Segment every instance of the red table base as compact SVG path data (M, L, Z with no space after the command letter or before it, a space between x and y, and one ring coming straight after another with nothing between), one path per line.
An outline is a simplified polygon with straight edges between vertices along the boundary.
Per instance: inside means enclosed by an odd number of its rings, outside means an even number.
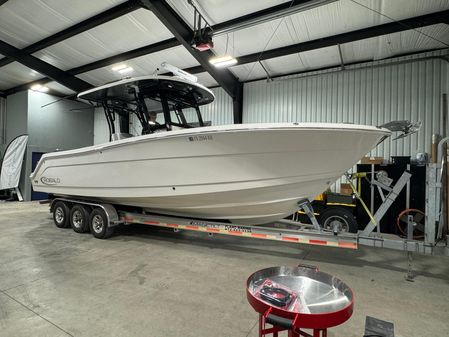
M327 329L310 329L311 333L306 332L296 327L293 327L289 330L285 328L279 327L274 325L270 328L266 327L266 320L264 315L259 315L259 337L264 337L270 335L270 334L274 337L278 337L278 333L282 331L288 331L288 337L327 337Z

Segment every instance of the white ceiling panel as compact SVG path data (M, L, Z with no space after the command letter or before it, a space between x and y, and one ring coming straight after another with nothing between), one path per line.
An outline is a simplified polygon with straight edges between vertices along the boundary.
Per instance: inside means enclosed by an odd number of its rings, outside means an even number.
M0 68L0 90L3 90L11 88L21 84L27 83L44 77L41 74L17 62L13 62Z
M76 67L82 65L140 47L158 42L165 39L172 38L171 34L156 17L153 13L145 9L141 9L99 26L42 50L35 53L34 55L43 60L64 70Z
M125 62L128 66L132 67L134 71L125 75L125 76L117 72L112 70L112 66L104 67L77 76L83 79L94 85L101 85L108 82L117 80L126 76L132 76L132 77L152 74L160 65L164 61L180 68L187 68L199 65L198 63L184 47L180 46L129 60Z
M242 65L236 65L229 69L238 77L240 81L246 81L252 79L258 78L262 78L267 76L266 73L262 67L259 63L255 62L256 63L250 63Z
M215 80L209 73L205 72L202 73L195 74L195 77L196 75L198 79L198 83L199 83L207 87L217 86L218 84Z
M309 51L298 54L294 54L267 60L263 60L262 63L270 76L277 76L297 72L311 70L323 67L338 65L340 64L338 49L335 45L331 47L323 48L317 50ZM259 63L250 63L250 64L234 66L230 69L239 77L241 81L244 81L267 77L267 74Z
M285 23L282 19L278 19L266 23L234 32L227 35L222 35L214 37L214 52L218 55L231 54L234 56L240 56L289 45L297 42L290 36L285 33Z
M449 7L449 0L373 0L343 0L346 2L352 2L353 4L365 9L366 12L371 12L374 17L381 16L371 10L379 12L387 16L388 17L383 17L379 23L391 22L390 18L396 20L401 20L415 16L419 16L448 9ZM349 12L347 17L349 17Z
M448 47L449 43L449 26L444 24L440 24L421 28L419 31L411 30L353 42L341 45L344 62L349 63L368 60L376 60L406 53L422 51L432 49Z
M72 90L62 85L57 82L52 81L52 82L47 83L46 85L51 91L55 91L57 93L65 95L71 95L76 93Z
M29 45L75 24L123 2L123 0L113 0L77 1L76 4L72 1L68 0L12 0L7 2L0 7L0 39L13 45L19 48L23 48Z
M313 70L318 68L339 65L340 61L338 47L334 46L328 47L305 52L276 58L263 61L265 67L271 76L275 76L285 74L301 71Z
M214 37L216 55L221 55L226 52L235 56L245 55L321 38L406 18L449 9L449 0L340 0L330 4L227 34ZM66 40L34 54L41 59L64 70L79 66L172 37L170 33L150 11L141 9ZM70 0L10 0L0 7L0 38L21 48L26 46L118 4L124 0L79 1L75 7ZM405 53L449 46L449 27L442 24L420 29L421 33L413 30L341 45L345 63L383 58ZM341 63L336 46L263 61L264 65L272 76L299 71L311 70ZM212 25L289 1L285 0L263 0L253 1L231 0L195 0ZM152 73L161 62L166 61L181 68L199 65L184 47L177 47L127 61L128 65L134 68L134 72L126 75L137 76ZM40 78L40 74L16 63L0 68L0 90ZM105 67L79 76L96 86L122 77L109 67ZM259 63L233 66L231 70L243 81L267 76ZM190 25L193 21L193 13L186 0L168 0ZM215 81L208 75L199 74L200 78L208 85L215 85Z
M349 0L341 0L330 4L312 9L279 19L268 22L234 32L227 35L215 36L214 41L215 45L214 50L217 55L224 55L228 40L228 52L236 56L245 55L312 40L343 33L393 21L387 17L399 20L410 17L426 14L437 11L449 9L449 0L432 0L428 1L414 0L356 0L357 2ZM383 16L375 12L381 12L387 16Z
M300 24L307 24L308 31L302 33L309 33L313 30L324 31L329 34L345 26L349 29L354 26L365 27L371 25L383 23L391 21L386 17L383 17L373 11L380 12L396 20L400 20L406 18L430 13L447 9L449 8L449 2L445 0L345 0L340 0L329 4L305 11L295 15ZM201 12L212 25L283 3L290 0L264 0L252 1L230 0L195 0ZM170 5L192 26L193 22L193 12L192 8L187 1L173 0L169 0ZM312 25L318 20L322 22L323 26L318 26ZM334 24L338 22L339 28Z
M261 0L253 1L231 0L194 0L201 12L211 25L236 18L237 17L248 14L270 7L278 5L284 2L288 2L290 0ZM187 0L168 0L169 4L174 8L177 13L181 15L188 24L193 28L193 10L192 6L188 4Z

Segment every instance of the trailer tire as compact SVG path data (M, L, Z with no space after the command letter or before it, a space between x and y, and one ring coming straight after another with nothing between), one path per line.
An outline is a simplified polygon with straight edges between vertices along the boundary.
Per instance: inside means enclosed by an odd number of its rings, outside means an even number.
M69 222L70 213L70 209L68 205L68 204L63 201L57 201L54 206L53 209L53 219L56 226L56 227L61 228L66 228L70 226L70 220Z
M113 234L113 228L109 227L108 220L106 213L100 208L95 208L91 213L89 219L89 224L91 232L93 236L99 239L105 239L109 237Z
M89 231L89 221L90 209L87 207L83 205L75 204L70 211L70 224L73 230L78 233L84 233L88 231Z
M329 207L322 212L319 217L319 222L322 228L329 230L333 230L335 221L336 221L340 228L338 233L357 233L358 229L358 225L356 220L353 214L348 210L344 208L340 207Z

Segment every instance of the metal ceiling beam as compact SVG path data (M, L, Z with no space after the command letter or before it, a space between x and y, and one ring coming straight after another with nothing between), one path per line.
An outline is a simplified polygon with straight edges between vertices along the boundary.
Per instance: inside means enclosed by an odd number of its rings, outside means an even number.
M449 10L411 18L396 22L369 27L354 31L296 44L269 50L266 51L261 54L260 52L237 57L238 62L237 65L240 65L288 55L332 46L380 36L384 35L423 27L441 23L449 23ZM184 70L193 74L206 71L200 66L196 66Z
M62 41L100 25L115 19L131 12L141 7L139 2L135 0L130 0L125 2L107 10L65 29L26 47L22 50L24 53L31 54L35 52L48 47ZM0 67L13 62L14 61L6 57L1 59L0 60Z
M416 17L397 22L370 27L359 30L310 41L266 51L261 55L261 60L287 55L291 54L330 46L350 42L397 32L407 30L411 28L417 28L440 23L449 23L449 11L444 11ZM89 71L137 57L180 45L177 39L169 39L155 44L148 45L79 67L66 71L74 75ZM4 91L7 95L26 89L34 83L46 83L51 80L45 78L34 82L12 88ZM238 64L243 64L257 61L260 53L256 53L238 57ZM196 66L184 70L194 74L207 71L201 66ZM222 27L232 27L239 18L219 24ZM216 25L211 28L215 29Z
M96 61L77 67L65 71L69 74L76 75L104 67L130 59L164 50L173 47L178 46L179 42L174 38L166 40L142 47L138 48L113 56L105 58L101 60ZM24 84L5 90L5 94L8 95L21 91L26 90L31 86L35 84L39 84L43 85L47 83L53 81L49 78L45 77L38 80Z
M9 0L0 0L0 6L1 6Z
M445 23L448 19L449 14L448 10L411 18L396 22L383 24L345 33L305 42L278 48L243 56L237 58L239 64L245 64L288 55L322 48L356 41L384 35L441 23Z
M327 66L325 67L312 69L293 72L277 75L272 77L273 81L279 78L284 78L287 76L300 75L304 75L299 78L320 76L320 75L339 72L348 71L356 71L362 69L369 69L399 65L410 63L426 61L431 60L442 60L449 63L449 58L439 55L431 56L407 59L405 60L388 62L375 64L372 65L373 59L367 59L355 62L345 63L345 69L341 69L338 65ZM400 58L406 56L415 56L426 52L430 52L445 49L443 48L439 49L435 49L424 51L401 54L389 57L382 60L387 60L396 58ZM266 77L260 77L245 81L244 83L257 82L257 81L266 80ZM347 68L355 65L363 65L356 68ZM324 74L323 71L327 71ZM367 65L363 64L370 63Z
M227 69L218 69L209 63L209 59L215 55L210 51L201 52L191 47L191 43L193 32L180 16L170 7L166 1L162 0L141 0L143 6L152 11L156 16L176 38L190 53L200 64L224 89L230 96L234 98L237 96L238 84L238 79Z
M23 51L31 54L35 52L48 47L64 40L129 13L142 7L140 1L136 0L130 0L123 3L72 26L60 32L54 34L29 46L24 48ZM287 15L287 12L296 11L300 9L307 9L311 6L323 5L323 1L327 3L337 1L335 0L293 0L293 3L289 2L274 6L230 20L217 24L212 27L214 31L219 34L226 31L238 29L237 28L255 24L264 20L270 17L275 17L281 15ZM0 61L0 67L8 64L14 61L3 57ZM128 52L116 56L118 58L127 57ZM149 48L150 52L152 44L138 49ZM170 44L167 48L173 47L170 40ZM130 52L130 56L134 55ZM145 55L141 53L139 56ZM177 45L181 44L179 41Z
M234 123L241 123L242 119L243 93L243 84L227 69L220 69L215 67L209 63L209 59L215 55L210 50L201 52L191 47L191 41L193 36L193 32L183 19L181 18L165 0L141 0L142 5L153 12L156 16L175 37L199 63L233 99L234 119Z
M75 68L66 71L74 75L97 69L134 58L181 45L181 44L176 38L172 38L125 52ZM269 16L279 15L289 9L294 9L299 10L295 7L303 7L309 3L314 3L316 5L317 0L293 0L293 3L289 2L274 6L230 20L214 25L213 30L218 32L223 30L234 29L239 26L252 23L257 19L264 19ZM205 70L200 66L201 71L196 72L204 72ZM2 60L0 60L0 67L2 64ZM140 8L140 2L138 6Z
M212 26L214 36L228 33L237 30L249 27L286 16L295 14L302 11L329 4L338 0L293 0L271 7L267 8L220 23Z
M180 45L176 38L172 38L142 47L100 60L78 67L68 70L68 73L75 75L97 69L117 63L142 56L160 51L174 47Z
M0 41L0 53L52 79L67 87L68 88L77 92L89 89L92 85L49 64L31 55L24 53L19 49L3 41Z

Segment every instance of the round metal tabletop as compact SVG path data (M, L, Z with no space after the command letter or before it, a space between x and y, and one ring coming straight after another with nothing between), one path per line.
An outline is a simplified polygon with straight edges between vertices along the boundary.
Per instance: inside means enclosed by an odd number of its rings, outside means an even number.
M321 272L314 268L300 266L296 267L289 267L284 266L264 269L251 275L247 282L247 296L249 302L257 312L263 315L270 315L285 319L290 319L295 326L306 328L326 328L338 325L347 320L352 314L354 299L353 292L347 285L337 278L329 274Z

